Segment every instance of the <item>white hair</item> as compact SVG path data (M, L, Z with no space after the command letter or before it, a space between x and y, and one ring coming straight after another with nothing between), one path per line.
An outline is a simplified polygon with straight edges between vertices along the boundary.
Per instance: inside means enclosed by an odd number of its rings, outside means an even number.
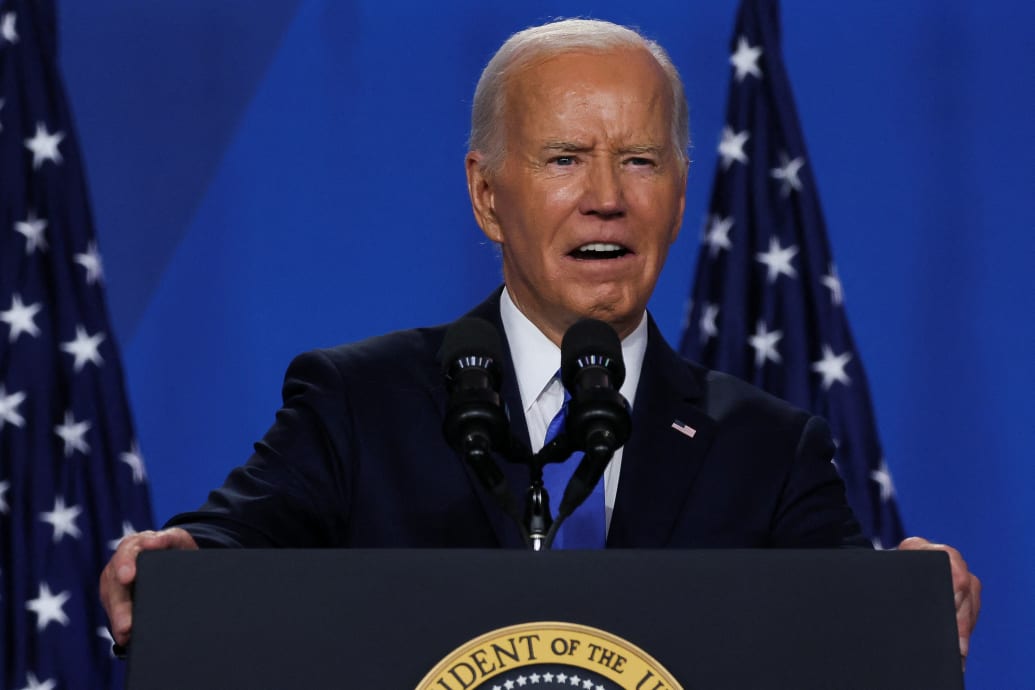
M644 48L656 59L669 81L673 103L672 124L672 143L680 160L686 162L689 143L689 114L683 85L677 70L665 50L657 43L644 37L633 29L606 21L587 19L567 19L529 28L513 34L496 52L482 72L474 93L469 149L485 155L483 165L489 170L498 170L505 154L505 140L503 129L507 80L512 74L531 61L573 51L590 51L603 52L625 48Z

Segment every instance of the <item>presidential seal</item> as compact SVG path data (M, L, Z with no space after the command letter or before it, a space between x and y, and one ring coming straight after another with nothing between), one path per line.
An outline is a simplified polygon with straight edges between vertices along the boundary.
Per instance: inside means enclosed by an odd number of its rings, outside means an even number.
M635 645L606 631L582 625L562 622L532 622L506 627L485 634L462 645L433 668L418 685L416 690L604 690L683 690L677 681L651 656Z

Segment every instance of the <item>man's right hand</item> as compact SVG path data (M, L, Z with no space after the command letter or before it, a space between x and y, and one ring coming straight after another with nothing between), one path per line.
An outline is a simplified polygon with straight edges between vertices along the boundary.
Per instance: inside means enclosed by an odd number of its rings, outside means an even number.
M179 549L195 550L199 548L189 533L179 528L172 528L159 531L147 531L128 536L121 541L115 553L102 572L100 579L100 598L108 616L114 641L121 646L125 646L129 643L132 629L132 586L136 577L136 561L140 552L150 550Z

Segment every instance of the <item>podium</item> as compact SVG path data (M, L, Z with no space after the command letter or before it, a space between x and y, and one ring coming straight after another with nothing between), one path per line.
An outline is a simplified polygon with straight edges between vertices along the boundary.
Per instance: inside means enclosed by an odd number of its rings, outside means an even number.
M849 550L629 550L533 552L494 550L212 550L196 552L151 552L140 555L127 681L129 690L263 688L351 688L397 690L552 690L564 688L651 690L748 688L949 690L963 687L948 560L944 553Z

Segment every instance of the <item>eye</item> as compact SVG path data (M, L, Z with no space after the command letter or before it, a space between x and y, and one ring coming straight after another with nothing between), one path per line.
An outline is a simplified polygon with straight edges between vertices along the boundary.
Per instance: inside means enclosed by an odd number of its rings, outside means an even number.
M560 166L573 166L576 162L576 158L573 156L558 156L553 158L548 161L552 164Z
M626 162L636 167L642 167L653 166L655 162L651 159L646 157L630 157Z

